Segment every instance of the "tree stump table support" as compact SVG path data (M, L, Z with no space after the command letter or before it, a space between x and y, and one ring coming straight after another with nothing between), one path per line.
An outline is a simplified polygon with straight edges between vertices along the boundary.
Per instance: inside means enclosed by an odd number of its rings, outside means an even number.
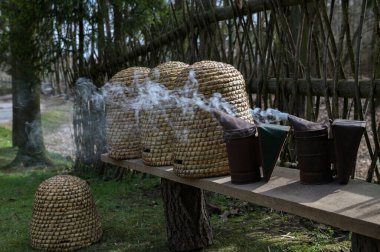
M162 178L161 181L161 189L164 206L164 210L166 219L166 225L168 240L168 244L171 250L176 251L192 251L204 248L212 244L212 229L210 223L208 214L206 210L204 195L203 190L192 186L186 185Z
M352 233L351 241L352 245L351 249L352 251L353 252L380 252L380 240L361 235L360 234Z

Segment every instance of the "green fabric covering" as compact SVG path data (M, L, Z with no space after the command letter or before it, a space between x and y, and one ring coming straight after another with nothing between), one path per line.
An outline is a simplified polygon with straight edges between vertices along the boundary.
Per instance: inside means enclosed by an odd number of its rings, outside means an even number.
M260 147L262 163L263 172L263 176L265 181L269 181L270 178L277 160L280 153L287 137L290 127L286 126L277 125L271 124L265 124L263 123L258 126L259 143Z

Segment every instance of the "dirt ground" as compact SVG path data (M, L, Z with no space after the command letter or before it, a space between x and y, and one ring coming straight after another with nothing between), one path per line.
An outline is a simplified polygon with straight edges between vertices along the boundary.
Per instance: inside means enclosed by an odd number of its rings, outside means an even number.
M56 96L52 97L41 97L41 105L44 140L47 150L50 152L58 153L68 158L74 159L75 147L73 137L73 128L72 124L73 112L73 104L71 100L65 100L63 96ZM12 128L12 95L0 96L0 126L10 128Z
M74 158L75 153L75 149L72 118L73 120L73 102L70 100L65 100L63 96L61 97L48 97L43 99L43 106L42 113L45 114L50 111L56 111L61 112L57 115L62 115L62 118L57 118L57 127L44 128L44 137L46 148L51 152L59 153L64 156ZM57 117L52 117L52 121Z

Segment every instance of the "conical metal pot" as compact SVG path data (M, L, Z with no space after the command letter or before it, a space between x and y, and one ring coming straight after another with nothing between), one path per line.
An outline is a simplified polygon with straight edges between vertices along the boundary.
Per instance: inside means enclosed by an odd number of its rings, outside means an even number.
M361 121L338 119L332 123L332 128L334 143L335 161L335 165L337 172L337 177L338 181L342 184L347 184L349 180L350 175L354 173L356 165L357 154L360 142L365 129L365 122Z
M258 131L260 148L262 164L263 176L264 181L269 181L278 158L286 140L290 129L288 126L284 126L272 124L267 124L263 123L258 126Z

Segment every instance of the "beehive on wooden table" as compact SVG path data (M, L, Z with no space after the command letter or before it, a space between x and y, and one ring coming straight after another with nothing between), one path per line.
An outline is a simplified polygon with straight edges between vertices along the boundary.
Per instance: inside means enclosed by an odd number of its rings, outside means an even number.
M123 92L112 92L112 88L107 96L106 103L106 134L108 153L110 157L121 160L124 159L132 159L141 157L141 144L140 131L138 123L139 119L137 117L134 109L129 106L128 102L137 96L137 90L131 87L137 83L142 84L150 72L150 68L140 67L130 67L115 74L110 81L110 85L124 85L128 89Z
M172 155L173 157L172 144L174 139L172 125L171 127L169 117L173 110L173 104L169 101L167 102L163 102L153 108L149 111L146 111L141 114L140 123L141 127L142 157L143 160L146 165L157 166L172 165ZM188 64L175 61L171 61L159 65L151 70L149 76L152 81L161 84L169 90L173 89L175 84L174 82L179 72L188 67Z
M174 154L174 171L177 175L182 177L197 178L225 175L229 173L229 169L225 142L223 138L223 130L215 118L207 111L194 106L194 114L184 113L178 110L176 115L172 117L174 130L179 137L176 138L173 146ZM234 111L236 116L252 123L254 123L249 111L249 105L248 96L245 89L245 82L241 73L232 66L224 63L211 61L201 61L190 66L181 72L175 82L179 88L190 81L192 74L188 75L192 70L196 80L193 86L193 92L197 91L207 99L216 93L220 93L226 102L234 106Z

